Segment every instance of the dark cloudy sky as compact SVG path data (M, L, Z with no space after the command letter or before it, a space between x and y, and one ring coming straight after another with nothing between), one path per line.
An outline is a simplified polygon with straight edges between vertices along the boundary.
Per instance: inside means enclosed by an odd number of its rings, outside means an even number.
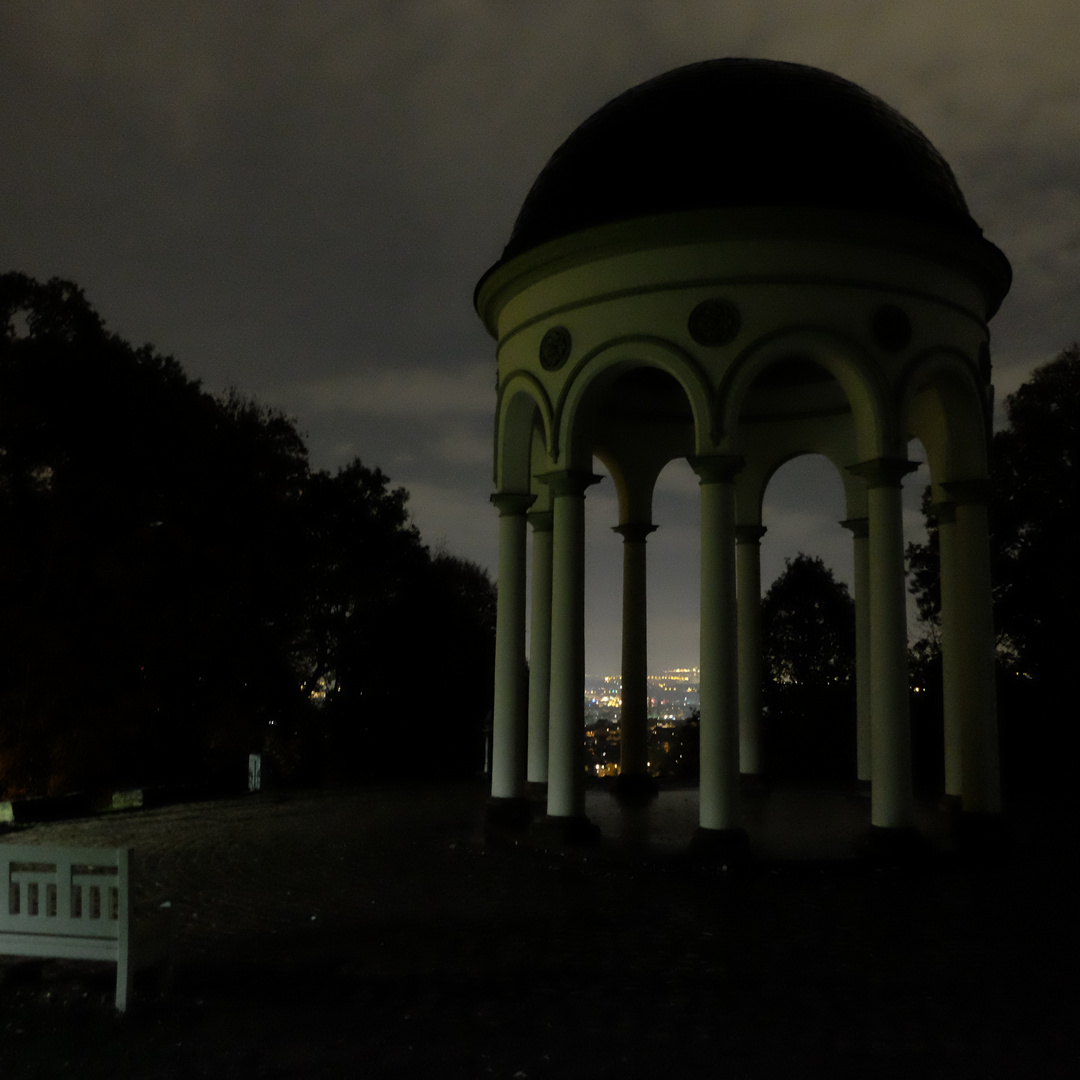
M1080 8L1076 0L758 0L742 4L694 0L3 0L0 10L0 268L76 280L116 332L173 354L212 391L233 385L295 415L319 466L334 467L356 455L410 490L413 514L426 539L495 569L496 519L490 507L494 350L471 307L472 286L500 253L530 182L556 146L589 114L627 87L677 65L720 55L759 56L814 64L854 80L895 106L925 132L952 165L975 218L1014 264L1015 284L992 328L999 399L1080 333ZM654 518L662 527L651 541L652 668L697 661L696 481L683 464L662 475ZM809 458L780 470L766 500L765 583L800 549L822 555L850 582L839 480ZM589 495L589 670L597 674L618 669L619 538L606 531L616 520L610 482ZM914 475L909 500L913 508L926 475Z

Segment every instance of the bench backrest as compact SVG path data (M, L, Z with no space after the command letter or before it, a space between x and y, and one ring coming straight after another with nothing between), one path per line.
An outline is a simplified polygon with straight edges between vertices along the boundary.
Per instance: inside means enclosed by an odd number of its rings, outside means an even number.
M59 938L110 939L126 947L129 921L129 892L130 850L52 846L23 846L0 844L0 933L46 935Z

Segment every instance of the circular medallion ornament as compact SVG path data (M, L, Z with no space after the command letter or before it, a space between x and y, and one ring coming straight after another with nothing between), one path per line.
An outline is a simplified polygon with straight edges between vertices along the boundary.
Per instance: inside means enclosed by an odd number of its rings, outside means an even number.
M569 331L564 326L556 326L549 329L542 338L539 349L539 356L542 366L547 370L555 370L561 367L569 357L572 346L572 339Z
M880 347L888 351L898 351L903 349L911 342L912 330L910 320L905 312L898 307L891 305L884 305L875 312L872 321L873 336Z
M741 326L741 316L736 304L721 298L714 298L700 302L689 315L688 328L692 339L702 346L715 347L730 343L737 335Z

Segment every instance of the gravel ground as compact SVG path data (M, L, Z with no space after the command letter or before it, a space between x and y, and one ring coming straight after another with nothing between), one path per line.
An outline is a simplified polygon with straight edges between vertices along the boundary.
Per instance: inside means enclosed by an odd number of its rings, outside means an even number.
M111 1009L115 971L109 965L0 959L0 1079L47 1077L498 1077L507 1080L623 1077L1074 1077L1080 1073L1080 1004L1076 990L1075 843L1067 861L1032 843L994 864L967 868L944 862L902 871L847 864L772 862L735 875L624 847L560 854L484 844L479 834L485 792L469 785L433 790L348 790L222 800L15 829L0 836L0 842L130 845L137 849L137 906L144 910L168 901L174 921L174 988L163 998L145 984L127 1017Z

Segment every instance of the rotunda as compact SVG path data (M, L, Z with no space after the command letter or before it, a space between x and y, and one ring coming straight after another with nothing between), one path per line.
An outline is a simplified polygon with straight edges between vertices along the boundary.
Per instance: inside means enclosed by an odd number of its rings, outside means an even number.
M723 58L677 69L629 90L588 118L552 155L524 202L502 257L476 286L475 307L498 344L498 393L495 426L495 504L499 512L498 614L491 813L523 820L528 783L546 785L547 819L570 836L590 833L584 813L584 501L596 457L607 467L617 490L624 558L621 783L646 785L647 675L646 549L655 480L668 462L685 457L699 476L701 497L700 682L701 745L699 843L727 847L741 843L740 775L761 772L760 542L763 490L778 467L801 453L825 454L843 478L854 555L858 650L858 774L871 787L870 833L883 843L911 836L913 821L901 488L912 438L925 448L940 523L946 792L959 798L968 821L994 819L1000 813L986 500L992 394L987 324L1008 291L1012 274L1005 256L982 235L945 160L913 125L874 95L835 75L798 64ZM532 528L532 610L526 661L526 564L529 523Z

